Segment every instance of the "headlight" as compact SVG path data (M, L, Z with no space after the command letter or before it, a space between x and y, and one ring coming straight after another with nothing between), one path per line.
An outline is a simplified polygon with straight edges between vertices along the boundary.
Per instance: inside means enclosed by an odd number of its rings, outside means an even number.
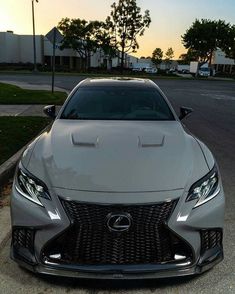
M201 205L215 197L220 191L219 183L219 179L218 172L216 166L214 166L214 168L204 177L191 186L186 201L189 201L197 199L198 200L195 206L196 207L200 206Z
M45 184L27 171L20 163L19 166L16 176L15 187L18 192L23 196L28 199L37 204L43 206L39 198L43 198L50 199L49 191L48 190Z

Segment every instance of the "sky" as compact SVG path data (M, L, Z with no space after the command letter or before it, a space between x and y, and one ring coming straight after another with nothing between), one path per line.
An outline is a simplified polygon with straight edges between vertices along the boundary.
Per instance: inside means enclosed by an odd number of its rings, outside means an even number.
M181 37L190 26L196 18L218 19L222 19L235 25L235 0L137 0L137 4L141 7L142 11L149 9L152 21L149 29L147 29L144 35L138 39L140 48L135 56L151 56L153 51L156 47L160 47L164 52L171 46L175 53L175 58L186 51L181 42ZM36 34L46 34L52 27L56 26L63 17L76 18L83 18L87 20L105 20L111 9L110 7L114 0L40 0L35 4ZM17 34L32 34L32 8L31 4L32 0L0 0L0 31L12 30Z

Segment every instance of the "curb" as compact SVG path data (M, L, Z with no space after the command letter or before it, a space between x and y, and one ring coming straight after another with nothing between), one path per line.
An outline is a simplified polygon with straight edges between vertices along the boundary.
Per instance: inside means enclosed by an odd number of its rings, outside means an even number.
M11 157L0 166L0 187L6 184L10 178L14 175L16 165L20 158L22 154L28 145L28 144L26 145Z
M0 221L1 225L0 240L0 251L3 249L10 238L11 236L11 227L10 222L11 224L10 215L10 208L6 206L0 209Z

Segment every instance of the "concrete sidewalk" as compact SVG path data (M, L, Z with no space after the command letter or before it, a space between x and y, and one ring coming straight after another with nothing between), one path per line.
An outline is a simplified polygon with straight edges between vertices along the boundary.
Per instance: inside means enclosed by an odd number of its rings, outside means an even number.
M45 105L0 105L0 116L47 116L43 113L43 109ZM57 111L62 107L60 106L58 106L56 107Z
M44 105L0 105L0 116L45 116L44 112L43 114L43 109Z
M43 114L43 109L45 105L1 105L0 103L0 116L45 116L44 112ZM51 86L49 85L25 83L26 82L10 81L0 80L0 83L5 83L17 86L23 89L38 90L46 90L50 91L51 90ZM69 95L69 91L65 89L57 87L55 87L55 91L58 91L65 92ZM62 107L58 105L57 109L59 110Z

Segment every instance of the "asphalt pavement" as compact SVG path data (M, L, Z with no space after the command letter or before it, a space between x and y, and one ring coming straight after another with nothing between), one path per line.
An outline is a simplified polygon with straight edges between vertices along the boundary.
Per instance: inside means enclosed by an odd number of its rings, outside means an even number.
M226 207L224 241L225 258L224 261L203 275L191 278L157 280L151 281L114 282L102 281L86 281L38 276L21 269L9 259L9 249L10 241L0 252L0 293L119 293L235 293L235 216L234 212L235 206L235 91L235 83L223 81L175 80L159 80L155 81L166 94L178 113L180 105L191 107L194 109L194 113L184 121L185 125L210 148L213 152L219 165L222 176L226 198ZM32 75L0 75L0 80L17 80L15 81L37 84L50 84L50 76ZM85 77L71 76L56 76L56 86L70 90Z

